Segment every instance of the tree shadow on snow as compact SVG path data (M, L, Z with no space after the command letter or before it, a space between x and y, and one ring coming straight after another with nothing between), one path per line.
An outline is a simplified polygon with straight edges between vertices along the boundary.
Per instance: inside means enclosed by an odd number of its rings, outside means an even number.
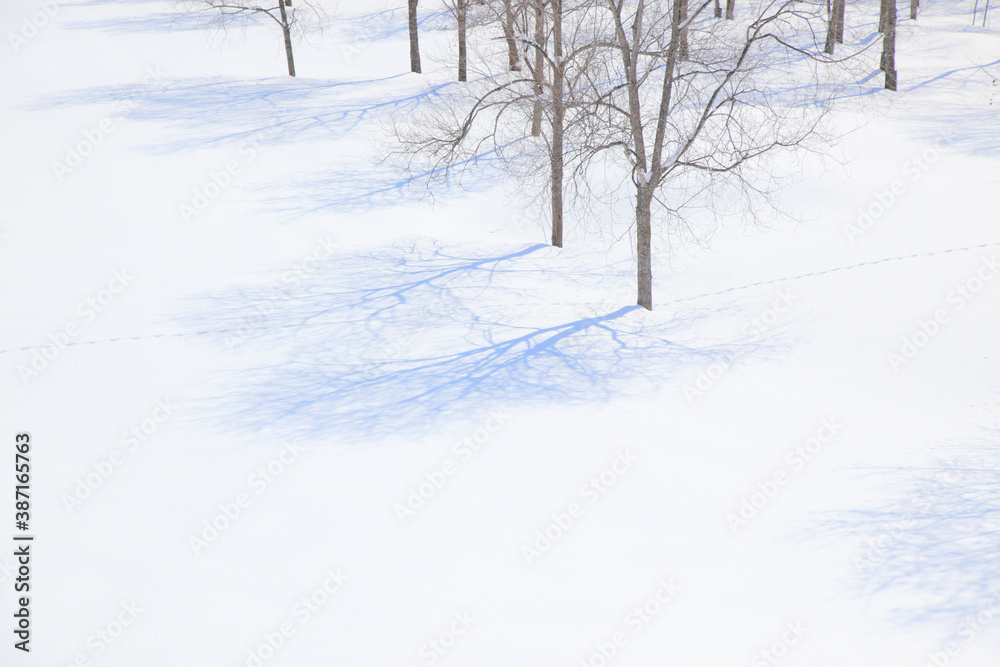
M1000 454L997 449L1000 431L992 431L983 439L969 442L949 443L946 455L936 457L924 466L871 470L871 479L890 488L890 498L879 507L848 510L825 516L817 527L825 539L857 541L858 547L854 561L852 590L865 597L888 593L903 593L910 601L909 607L893 612L894 620L907 624L928 624L953 629L960 644L975 628L974 618L982 612L994 617L1000 612Z
M66 21L61 24L65 29L80 30L93 30L116 34L125 34L150 31L188 31L205 30L214 28L204 16L159 12L143 16L117 17L102 19Z
M459 423L481 421L493 408L601 403L617 396L654 390L683 371L686 377L716 361L778 354L783 346L781 338L746 340L738 334L709 340L702 325L735 318L737 324L747 321L741 307L648 312L627 304L631 299L631 263L581 266L580 261L542 244L489 255L422 241L360 253L337 253L322 260L268 274L258 286L243 287L194 300L184 318L185 324L225 331L221 342L233 353L231 370L221 372L204 405L206 426L255 432L268 430L293 437L330 436L346 440L369 439L401 432L416 436Z
M131 120L156 123L161 130L139 149L157 154L216 147L238 146L242 142L251 141L258 145L286 143L293 141L337 139L348 135L364 121L381 111L404 115L413 113L430 98L455 83L449 82L427 89L414 83L411 91L399 92L398 75L370 80L314 80L285 77L254 80L223 80L203 78L175 78L166 73L155 72L142 82L85 88L48 96L37 101L33 108L41 110L96 104L115 105L115 115L126 116Z

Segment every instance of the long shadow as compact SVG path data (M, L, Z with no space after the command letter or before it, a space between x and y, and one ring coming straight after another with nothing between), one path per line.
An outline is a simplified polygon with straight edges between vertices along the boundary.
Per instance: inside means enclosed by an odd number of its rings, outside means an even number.
M367 118L380 111L405 114L414 112L427 100L455 84L451 81L428 89L421 87L402 93L393 82L405 74L369 80L317 80L282 78L242 81L203 79L178 79L164 75L160 81L155 78L144 83L94 87L61 93L38 100L33 108L46 109L128 101L127 109L118 112L135 120L156 123L162 131L139 149L159 154L237 144L248 139L270 144L315 139L328 140L348 135Z
M400 36L408 32L407 6L403 6L351 16L338 17L331 26L336 30L336 42L357 46L370 44ZM418 17L418 27L423 30L442 28L444 23L451 17L451 12L445 9L434 12L419 12Z
M119 17L100 19L64 21L62 27L73 30L92 30L116 34L123 34L152 31L188 31L207 30L215 28L204 17L193 15L188 15L160 12L143 16Z
M1000 454L997 449L1000 431L992 431L979 441L948 443L948 454L937 456L925 466L873 470L868 477L875 483L891 490L889 500L877 507L853 509L823 516L812 532L823 534L824 539L857 541L857 548L851 590L864 597L889 593L892 600L903 594L910 604L893 612L894 620L905 624L930 625L953 629L958 636L969 618L992 606L994 615L1000 602Z
M602 286L631 281L626 265L585 265L546 246L532 246L495 254L450 250L432 242L417 242L361 254L338 254L312 267L304 276L277 270L260 284L198 299L189 306L186 325L228 329L221 342L234 353L232 369L220 373L211 398L203 403L205 425L225 430L274 431L296 437L327 436L366 441L399 432L417 435L482 418L493 408L601 403L620 396L654 390L677 373L706 366L715 360L778 353L781 340L706 341L699 333L700 324L741 315L739 308L650 313L601 296ZM591 292L590 300L569 302Z
M489 190L508 177L505 165L511 158L503 158L497 149L488 149L481 153L446 167L425 167L418 171L408 171L393 165L377 165L359 160L320 171L288 175L279 183L264 183L254 188L259 194L261 210L279 214L303 215L325 211L334 211L338 213L358 212L411 204L433 193L435 198L459 191L470 192Z
M950 90L936 101L926 100L902 120L911 135L934 142L944 152L952 151L967 155L993 158L1000 154L1000 132L995 131L1000 125L1000 95L996 95L997 87L990 85L991 81L1000 80L1000 59L981 65L973 65L948 71L913 85L909 90L915 90L931 84L940 84L947 79ZM978 105L969 98L969 91L984 90Z

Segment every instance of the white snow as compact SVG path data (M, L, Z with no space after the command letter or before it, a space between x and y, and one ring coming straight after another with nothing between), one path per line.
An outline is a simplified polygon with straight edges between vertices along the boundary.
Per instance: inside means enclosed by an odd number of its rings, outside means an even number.
M706 247L657 244L653 312L635 310L630 242L611 243L568 218L566 249L547 247L544 219L511 205L492 173L428 202L367 161L382 115L413 111L426 80L408 70L405 10L382 3L331 3L328 31L297 46L298 79L286 78L279 36L266 24L221 36L188 19L173 22L170 2L8 2L0 11L4 43L0 235L3 489L12 489L14 433L33 436L32 652L13 650L13 548L0 550L2 665L245 665L690 666L996 665L1000 580L995 560L997 443L1000 439L1000 98L997 30L970 26L971 2L926 2L918 22L900 21L898 94L885 93L874 76L865 105L844 104L842 126L867 123L833 150L845 163L827 172L804 154L782 204L804 222L753 232L734 219ZM446 82L430 55L451 48L450 32L422 34L427 78ZM961 538L957 550L914 549L938 538ZM14 533L12 491L4 491L0 511ZM848 20L870 21L874 5L848 7ZM957 472L925 471L937 458L967 467ZM963 496L971 467L982 486ZM744 500L760 505L734 525ZM33 34L14 49L8 35Z

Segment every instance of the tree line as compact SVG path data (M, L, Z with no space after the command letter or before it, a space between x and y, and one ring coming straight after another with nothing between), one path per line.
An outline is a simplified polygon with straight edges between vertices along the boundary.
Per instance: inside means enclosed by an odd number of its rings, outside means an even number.
M457 34L457 86L437 91L421 113L392 120L392 144L384 152L414 173L448 180L476 167L478 159L489 153L545 199L552 246L564 246L568 200L628 199L631 219L628 232L635 241L637 304L652 310L652 243L655 227L696 239L710 232L721 218L734 215L756 223L777 206L771 195L782 174L781 156L819 148L832 137L826 120L843 86L860 81L865 50L878 47L884 88L895 91L898 84L895 62L896 0L879 0L878 28L883 38L866 46L860 38L845 40L845 0L724 0L668 0L444 0ZM323 12L306 0L277 0L275 6L253 4L250 0L182 0L192 10L208 12L223 25L257 15L268 17L281 29L289 75L295 76L291 34L307 15L315 24ZM421 73L418 0L407 0L410 70ZM910 0L910 17L916 19L919 0Z

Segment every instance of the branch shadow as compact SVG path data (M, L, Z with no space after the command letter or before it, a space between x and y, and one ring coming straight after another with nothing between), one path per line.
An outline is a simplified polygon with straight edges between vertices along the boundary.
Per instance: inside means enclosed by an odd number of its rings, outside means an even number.
M366 45L394 38L409 33L407 6L389 8L384 10L342 17L333 24L338 39L342 44L347 43L356 46ZM418 13L417 23L420 30L438 29L452 15L448 9Z
M213 25L202 16L164 12L160 12L142 16L118 17L102 19L66 21L61 24L64 28L74 30L93 30L115 34L124 34L155 31L193 31L215 29Z
M488 150L445 167L425 167L413 170L389 163L375 164L371 161L342 162L330 169L288 175L279 183L264 183L252 189L259 193L260 209L274 214L298 216L323 212L354 213L412 204L423 199L435 199L449 194L487 191L510 177L506 168L512 159L499 154L506 146Z
M456 82L447 82L426 89L415 80L413 89L400 91L397 79L407 75L399 74L381 78L364 80L313 80L287 77L240 81L203 78L171 78L165 75L149 76L145 82L85 88L49 96L37 101L31 108L40 110L98 104L128 103L120 113L134 120L158 124L160 131L137 149L156 154L234 145L247 140L260 140L269 144L308 140L331 140L349 135L365 120L382 111L398 114L412 114L426 101Z
M917 467L883 468L866 471L873 482L890 490L890 498L878 507L845 510L824 515L809 533L827 540L851 540L859 543L850 589L863 597L902 592L910 602L909 606L891 612L892 620L907 625L931 625L955 628L957 636L968 619L991 607L995 614L1000 596L1000 454L997 450L1000 431L992 431L979 440L947 444L947 455L936 455L925 465Z
M222 340L232 353L233 368L221 372L204 405L204 427L224 430L269 431L293 437L334 435L342 439L368 441L403 431L416 436L478 418L499 407L596 404L621 396L655 390L679 372L717 361L776 355L785 347L777 334L771 340L707 340L700 324L746 315L741 307L651 313L626 303L631 300L631 262L581 267L579 261L542 244L485 255L473 249L451 249L430 241L417 241L363 253L339 254L314 263L308 271L274 273L261 284L203 297L189 303L184 324L226 330ZM568 297L591 292L593 300L567 302ZM626 288L606 296L609 283Z

